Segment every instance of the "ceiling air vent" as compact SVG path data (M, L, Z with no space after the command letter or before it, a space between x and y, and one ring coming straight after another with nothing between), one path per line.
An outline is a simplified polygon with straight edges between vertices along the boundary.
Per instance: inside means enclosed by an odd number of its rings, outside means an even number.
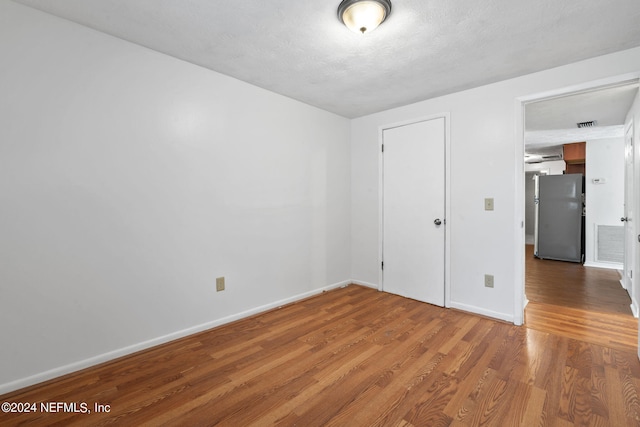
M593 127L597 125L597 121L594 120L590 121L577 123L577 127L580 128L586 128Z

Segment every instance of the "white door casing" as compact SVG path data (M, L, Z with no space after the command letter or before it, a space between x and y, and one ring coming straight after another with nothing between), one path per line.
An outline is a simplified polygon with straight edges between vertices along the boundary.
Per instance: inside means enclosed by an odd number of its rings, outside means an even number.
M384 266L382 270L382 290L440 306L445 306L445 196L446 122L444 116L432 119L387 128L382 131L383 148L382 161L382 261Z

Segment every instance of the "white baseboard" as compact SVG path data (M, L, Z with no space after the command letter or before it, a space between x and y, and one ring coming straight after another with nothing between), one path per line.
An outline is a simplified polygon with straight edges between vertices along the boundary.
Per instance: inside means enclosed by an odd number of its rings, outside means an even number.
M317 289L257 307L229 316L198 325L149 340L102 354L86 359L13 381L0 385L0 395L49 380L115 359L124 356L181 338L219 326L279 307L319 294L325 291L347 286L355 282L347 280Z
M363 286L371 288L378 290L379 288L379 286L378 285L363 281L355 280L351 280L351 283L354 284Z
M632 301L632 303L630 305L632 312L633 316L636 318L638 318L640 313L637 301L636 302L633 298Z
M472 313L481 315L509 322L514 324L514 316L509 314L496 312L478 307L452 301L449 307Z
M612 269L619 270L623 268L623 265L618 263L605 263L592 261L588 261L583 264L586 267L591 267L608 269Z

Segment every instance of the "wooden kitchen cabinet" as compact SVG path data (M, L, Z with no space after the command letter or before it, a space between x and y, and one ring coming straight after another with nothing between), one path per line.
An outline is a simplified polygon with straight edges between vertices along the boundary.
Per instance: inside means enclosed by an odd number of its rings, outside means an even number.
M568 164L584 164L586 157L586 142L576 142L578 143L565 144L563 147L563 157L564 161Z

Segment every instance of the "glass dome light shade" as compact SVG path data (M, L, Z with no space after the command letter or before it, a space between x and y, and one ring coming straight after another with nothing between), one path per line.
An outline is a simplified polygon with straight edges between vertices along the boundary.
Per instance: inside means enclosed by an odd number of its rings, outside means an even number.
M390 12L391 6L389 1L369 0L352 1L346 0L341 3L338 11L340 19L351 31L364 34L372 31L380 25L386 18Z

